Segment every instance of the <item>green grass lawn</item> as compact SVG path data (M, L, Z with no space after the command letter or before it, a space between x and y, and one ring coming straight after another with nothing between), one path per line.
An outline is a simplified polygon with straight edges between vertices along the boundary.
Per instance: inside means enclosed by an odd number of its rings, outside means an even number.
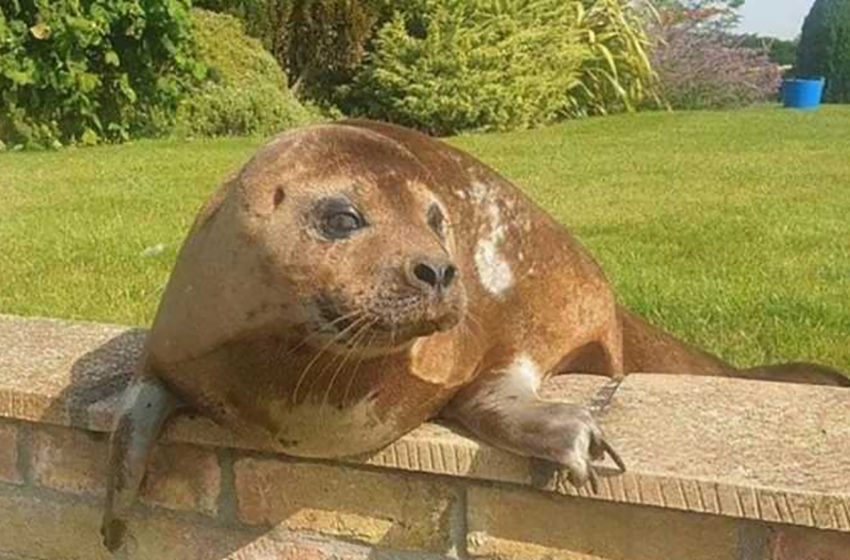
M790 360L815 360L850 371L850 107L827 107L815 115L770 108L714 113L652 113L577 121L537 131L461 137L452 140L509 176L578 235L604 265L624 302L670 330L741 365ZM129 145L42 153L0 153L0 312L146 325L150 322L179 245L199 205L225 176L239 167L262 142L254 138L191 142L145 141Z

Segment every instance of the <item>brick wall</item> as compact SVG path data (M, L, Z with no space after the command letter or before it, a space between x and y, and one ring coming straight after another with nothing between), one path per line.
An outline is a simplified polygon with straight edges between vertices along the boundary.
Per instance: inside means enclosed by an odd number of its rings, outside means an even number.
M156 450L132 524L132 557L144 559L299 559L312 560L482 558L716 560L728 559L815 560L847 560L850 556L850 540L847 533L795 527L636 505L608 503L580 497L562 496L508 484L479 482L410 472L390 472L371 467L297 461L275 455L181 443L165 443ZM104 488L105 435L73 428L0 420L0 513L0 559L91 559L110 558L100 545L98 532Z
M850 560L850 393L831 389L749 384L725 380L680 380L658 376L639 376L624 384L603 424L631 467L625 476L604 468L600 495L572 490L556 472L542 472L536 464L488 447L440 426L427 425L381 452L344 463L290 459L239 439L201 418L182 418L170 425L153 456L131 524L132 540L128 557L141 560L200 559L374 559L425 560L442 558L663 560ZM134 354L115 350L114 339L122 333L96 326L67 326L63 323L14 320L14 341L4 340L4 324L0 316L0 560L93 560L110 558L100 544L99 527L104 491L107 430L120 392L111 372L123 376ZM554 394L580 399L592 394L601 381L584 377L553 389ZM112 344L107 362L92 360L90 349ZM74 384L88 388L117 387L82 399ZM703 410L693 403L670 404L686 398L714 403ZM33 357L34 349L47 345L46 358ZM80 355L89 369L80 373Z
M463 485L446 477L379 472L375 469L293 461L273 455L181 443L161 444L154 453L132 526L134 557L162 560L196 558L251 558L366 559L379 553L391 558L440 558L462 547ZM105 487L106 435L73 428L0 420L0 480L0 552L12 558L109 558L100 546L98 529Z

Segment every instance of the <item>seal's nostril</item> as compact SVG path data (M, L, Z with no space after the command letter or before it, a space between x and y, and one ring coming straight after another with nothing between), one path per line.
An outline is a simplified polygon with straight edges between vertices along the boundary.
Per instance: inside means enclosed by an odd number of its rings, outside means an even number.
M436 270L428 264L421 263L414 266L413 273L418 279L432 287L436 287L439 281L439 276Z
M442 284L443 288L448 288L453 282L456 277L457 273L457 268L453 265L449 264L444 268L442 278Z

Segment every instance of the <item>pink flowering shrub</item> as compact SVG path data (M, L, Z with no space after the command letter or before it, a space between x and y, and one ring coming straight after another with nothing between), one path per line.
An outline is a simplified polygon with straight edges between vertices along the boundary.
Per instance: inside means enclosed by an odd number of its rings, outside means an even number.
M777 99L782 74L781 67L770 61L767 51L742 46L740 39L718 30L700 24L710 15L701 10L668 12L662 13L653 31L656 42L652 57L652 65L658 76L662 96L673 109L714 109L739 107Z

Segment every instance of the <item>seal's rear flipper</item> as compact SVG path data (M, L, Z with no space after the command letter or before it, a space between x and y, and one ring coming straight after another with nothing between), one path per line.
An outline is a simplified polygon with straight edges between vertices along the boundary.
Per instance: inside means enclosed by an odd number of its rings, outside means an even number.
M664 373L727 377L779 382L846 387L850 387L850 377L834 369L816 364L794 363L758 367L747 369L740 369L687 344L619 305L618 314L622 331L623 341L624 362L626 373Z
M801 363L788 363L775 365L763 366L747 369L740 371L743 377L751 379L794 383L843 387L850 387L850 377L837 370L817 364Z
M101 530L105 545L112 553L124 546L126 529L126 515L135 502L149 456L164 423L179 405L179 400L158 380L150 376L140 375L133 379L125 391L122 407L117 417L110 441L106 503Z
M622 334L625 373L665 373L710 376L728 376L737 371L735 367L704 351L688 344L650 323L645 319L623 307L618 305L617 312Z

